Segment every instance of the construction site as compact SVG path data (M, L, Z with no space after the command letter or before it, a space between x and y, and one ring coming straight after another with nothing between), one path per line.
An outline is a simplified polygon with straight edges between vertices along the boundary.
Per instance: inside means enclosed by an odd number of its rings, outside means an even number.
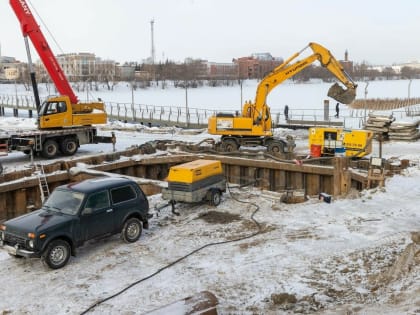
M332 52L320 44L311 42L278 64L253 85L253 99L242 100L242 82L240 110L223 110L220 104L204 110L188 109L188 94L185 86L186 108L148 105L135 106L133 89L130 104L112 104L102 100L82 101L59 64L25 0L9 0L21 27L27 51L33 98L16 95L12 97L0 94L0 273L3 285L0 301L0 313L6 314L298 314L420 314L420 218L418 208L420 193L419 97L373 98L360 98L360 83L355 82ZM321 115L285 105L281 114L271 109L268 96L285 82L316 62L334 79L322 97ZM59 94L41 99L32 63L29 39ZM324 82L310 87L325 92ZM155 56L152 19L152 61Z
M0 307L7 312L61 313L81 313L88 308L91 313L130 311L141 313L164 311L171 313L180 306L210 308L219 313L300 313L313 314L360 313L415 314L418 310L418 216L417 212L419 164L412 153L418 152L418 142L383 143L384 165L372 168L369 159L350 159L343 156L303 158L299 153L307 150L308 136L298 131L291 131L296 141L296 154L266 153L263 149L224 153L214 150L206 132L182 129L175 131L175 138L198 139L194 141L163 140L173 137L163 128L146 128L142 131L163 139L113 152L110 144L100 146L104 153L94 153L95 145L80 156L69 158L58 157L48 162L36 157L33 164L22 154L25 161L9 165L1 178L1 218L10 219L42 207L43 185L47 184L50 192L60 185L102 176L122 176L134 179L148 196L152 217L149 227L135 245L123 245L117 237L95 240L84 246L65 268L65 272L48 270L36 259L15 260L4 252L0 257L3 267L2 278L16 289L28 281L35 284L23 293L27 296L37 296L38 302L20 300L21 293L4 301ZM167 186L166 180L171 167L199 159L221 161L227 187L217 207L204 203L175 203L175 214L160 192ZM43 302L34 289L46 281L53 285L56 291L69 298ZM89 309L100 301L116 294L127 286L131 289ZM401 158L390 158L396 150L401 153ZM374 141L375 152L380 144Z

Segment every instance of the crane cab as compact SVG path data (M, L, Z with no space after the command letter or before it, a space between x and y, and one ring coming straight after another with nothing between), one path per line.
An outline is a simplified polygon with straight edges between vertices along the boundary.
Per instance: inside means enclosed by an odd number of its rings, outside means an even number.
M107 120L107 115L104 108L104 104L100 102L94 103L71 104L69 96L59 96L57 97L50 98L41 105L38 114L38 124L40 129L63 128L85 126L96 124L105 124Z

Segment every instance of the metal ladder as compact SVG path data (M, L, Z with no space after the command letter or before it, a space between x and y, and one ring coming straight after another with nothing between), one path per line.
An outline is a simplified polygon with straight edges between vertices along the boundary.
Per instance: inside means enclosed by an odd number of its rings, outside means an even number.
M45 174L44 169L42 164L38 164L37 167L38 172L38 176L40 192L41 200L43 204L45 200L48 197L50 193L47 180Z

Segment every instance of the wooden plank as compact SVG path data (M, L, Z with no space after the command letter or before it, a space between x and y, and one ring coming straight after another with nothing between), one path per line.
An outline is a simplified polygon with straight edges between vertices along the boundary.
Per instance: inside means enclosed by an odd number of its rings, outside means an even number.
M333 195L333 176L321 176L320 179L320 192L323 192L328 194Z
M257 169L258 168L252 167L245 168L244 166L245 171L246 175L246 182L243 184L247 184L254 183L252 186L256 184L253 182L255 182Z
M224 164L230 164L251 167L265 168L276 169L295 172L300 172L317 174L328 175L333 175L333 166L325 166L304 164L302 165L298 165L293 162L287 163L275 161L260 160L256 160L240 158L223 156L206 155L200 156L206 159L209 158L220 160Z
M286 189L286 172L282 170L274 170L274 176L275 180L273 190L276 191L282 191Z
M241 167L239 166L231 166L230 175L232 177L236 179L236 183L240 184L241 182Z
M262 189L269 190L270 188L270 170L266 168L262 168L264 169L260 169L259 174L259 185Z
M147 167L143 166L140 165L135 168L135 176L139 178L146 178L146 168Z
M304 176L303 178L304 174L305 173L301 173L295 172L291 174L292 181L292 185L294 189L303 189L304 187L304 180L303 182Z
M6 197L7 193L0 193L0 222L7 219L8 218L7 211Z
M27 206L26 189L21 189L14 191L14 205L15 215L18 216L27 213Z
M317 195L321 192L320 189L320 176L315 174L306 174L306 191L307 195Z

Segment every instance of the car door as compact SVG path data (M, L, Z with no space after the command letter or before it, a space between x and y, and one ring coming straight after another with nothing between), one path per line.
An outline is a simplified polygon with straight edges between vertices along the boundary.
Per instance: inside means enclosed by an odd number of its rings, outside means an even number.
M126 185L111 189L110 191L113 209L114 209L115 221L121 223L125 216L129 213L137 210L139 206L138 203L137 192L132 185Z
M97 192L90 195L87 199L84 208L81 213L81 227L82 235L84 235L84 240L87 240L105 235L113 232L115 227L114 226L114 212L111 206L110 201L108 190Z

